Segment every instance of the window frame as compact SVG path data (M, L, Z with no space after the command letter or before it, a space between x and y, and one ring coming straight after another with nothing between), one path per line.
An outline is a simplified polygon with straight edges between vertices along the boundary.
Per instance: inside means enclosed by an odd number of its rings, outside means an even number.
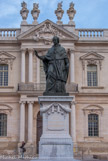
M102 117L104 109L104 108L99 105L94 105L96 104L92 105L89 105L85 107L82 109L83 113L83 120L84 130L83 128L84 132L84 139L89 138L91 138L92 141L94 137L96 139L97 138L101 138L102 136L102 123L101 119L102 121ZM98 123L99 127L99 131L98 136L88 136L88 115L91 114L97 114L99 118L98 122L99 120L99 125Z
M98 137L99 135L99 115L97 114L88 114L88 137ZM91 117L91 118L90 119L90 117ZM96 131L96 129L97 129L97 130Z
M87 65L87 85L89 87L97 87L98 85L98 73L97 69L98 69L97 65L96 65L91 64ZM94 80L94 75L96 72L96 80ZM93 67L96 67L96 70L93 71ZM88 67L91 67L91 70L88 69ZM89 81L89 77L90 76L91 77ZM91 85L89 85L90 82ZM89 75L88 77L88 73Z
M7 137L7 120L8 120L7 114L4 113L0 113L0 115L5 116L6 118L4 119L4 120L1 121L1 119L0 119L0 124L2 124L3 123L4 126L3 128L2 127L0 128L1 131L0 131L0 137ZM5 120L5 119L7 119ZM2 126L2 125L1 126Z
M9 65L7 64L0 64L1 67L2 65L3 69L0 69L0 73L2 73L2 78L0 80L0 87L8 87L9 85ZM5 82L5 80L5 73L7 73L7 77L6 75L7 79ZM6 65L7 69L6 71L5 67ZM5 83L6 83L6 84L5 85Z
M86 54L79 57L80 61L81 59L82 67L82 87L80 88L85 89L97 89L95 88L99 89L103 89L104 87L100 85L101 81L100 82L101 78L101 73L102 67L102 63L104 59L104 56L101 55L96 52L92 51L91 51L87 53ZM92 65L90 64L95 65L97 65L97 78L98 86L88 86L87 81L87 65Z

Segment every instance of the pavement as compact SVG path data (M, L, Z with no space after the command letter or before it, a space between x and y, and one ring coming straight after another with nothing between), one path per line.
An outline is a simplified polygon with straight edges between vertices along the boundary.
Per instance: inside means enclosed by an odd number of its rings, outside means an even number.
M74 161L74 160L64 160L64 159L63 160L55 160L53 159L53 160L43 160L43 159L26 159L25 157L24 159L20 159L20 158L13 158L13 159L8 159L8 158L0 159L0 161ZM91 159L91 160L79 160L79 161L106 161L106 160ZM75 161L76 161L76 160Z
M104 160L94 159L81 159L83 160L79 159L63 159L65 158L59 159L38 159L38 157L33 157L35 158L31 157L24 157L23 159L19 157L21 156L0 156L0 161L108 161L108 160Z

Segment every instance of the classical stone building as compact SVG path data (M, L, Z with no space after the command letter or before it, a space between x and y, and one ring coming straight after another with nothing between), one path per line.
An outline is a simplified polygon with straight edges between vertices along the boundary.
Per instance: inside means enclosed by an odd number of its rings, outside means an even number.
M71 105L71 110L69 126L70 126L70 135L72 136L74 144L74 154L78 155L84 153L84 155L104 155L108 153L108 130L107 126L108 116L108 76L107 72L108 66L108 29L76 29L73 19L75 12L76 14L73 3L70 4L70 8L67 12L70 20L68 24L63 24L61 20L63 14L62 5L61 3L58 4L58 8L55 12L58 20L56 24L48 19L38 25L37 19L40 12L38 8L38 4L34 4L32 12L34 20L32 24L28 24L26 20L27 18L28 12L26 3L22 3L21 15L23 20L19 29L14 28L8 29L9 28L0 29L0 153L14 152L18 147L22 141L26 141L26 147L35 154L38 153L38 145L42 130L42 118L39 111L38 96L41 96L45 88L45 76L42 63L34 54L34 48L38 51L39 55L44 55L52 45L52 38L55 34L60 37L60 43L67 51L70 62L70 72L66 88L69 95L75 97Z

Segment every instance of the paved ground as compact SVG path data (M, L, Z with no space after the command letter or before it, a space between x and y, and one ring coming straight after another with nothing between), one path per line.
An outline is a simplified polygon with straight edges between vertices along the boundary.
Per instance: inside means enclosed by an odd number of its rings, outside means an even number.
M80 159L78 160L78 159L74 159L74 160L71 159L60 159L60 160L55 160L55 159L52 159L52 160L47 160L47 159L46 160L45 159L40 159L40 160L38 158L35 157L35 158L28 158L28 157L25 157L24 159L21 159L20 156L15 157L15 156L12 157L11 155L9 159L9 156L6 157L6 156L0 156L0 161L106 161L106 160L98 160L98 159L88 159L88 160L87 159L83 159L83 160ZM107 161L108 161L108 160Z
M42 160L44 159L40 160L34 159L36 160L32 159L34 160L23 158L25 159L8 159L4 158L6 159L0 159L0 161L53 161L55 160ZM83 161L105 161L107 160L102 160L95 159L91 160L82 160ZM62 161L73 161L71 160L61 160ZM56 161L60 161L60 160L56 160ZM81 161L81 160L80 160L80 161Z

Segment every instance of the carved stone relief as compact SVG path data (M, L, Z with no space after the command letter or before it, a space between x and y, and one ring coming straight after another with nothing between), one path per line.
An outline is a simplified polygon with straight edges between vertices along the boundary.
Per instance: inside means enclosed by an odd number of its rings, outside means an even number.
M104 109L100 106L98 105L90 105L86 107L83 109L84 114L87 114L85 113L90 114L101 114L102 115Z
M9 114L11 114L12 109L13 111L12 107L11 107L8 105L4 104L0 104L0 113L4 113L8 115Z
M53 26L49 23L45 23L41 28L38 29L40 30L35 31L35 36L33 36L33 39L36 41L43 40L44 42L44 44L48 45L52 43L52 40L53 36L57 36L60 37L65 38L65 36Z
M0 64L9 64L12 71L13 63L13 61L17 58L15 56L8 54L10 53L4 52L0 52Z
M58 130L61 131L59 130L64 130L64 121L66 112L61 108L59 104L54 103L47 112L46 114L48 119L48 130L55 130L53 131Z
M84 71L85 69L85 65L99 65L101 71L102 65L102 61L104 58L104 57L100 55L95 52L90 52L80 57L80 59L82 62L82 67Z
M43 113L45 113L45 115L47 122L47 129L51 131L64 131L65 129L65 124L67 113L70 112L70 109L68 109L60 104L58 103L52 103L50 106L42 108L39 110Z

